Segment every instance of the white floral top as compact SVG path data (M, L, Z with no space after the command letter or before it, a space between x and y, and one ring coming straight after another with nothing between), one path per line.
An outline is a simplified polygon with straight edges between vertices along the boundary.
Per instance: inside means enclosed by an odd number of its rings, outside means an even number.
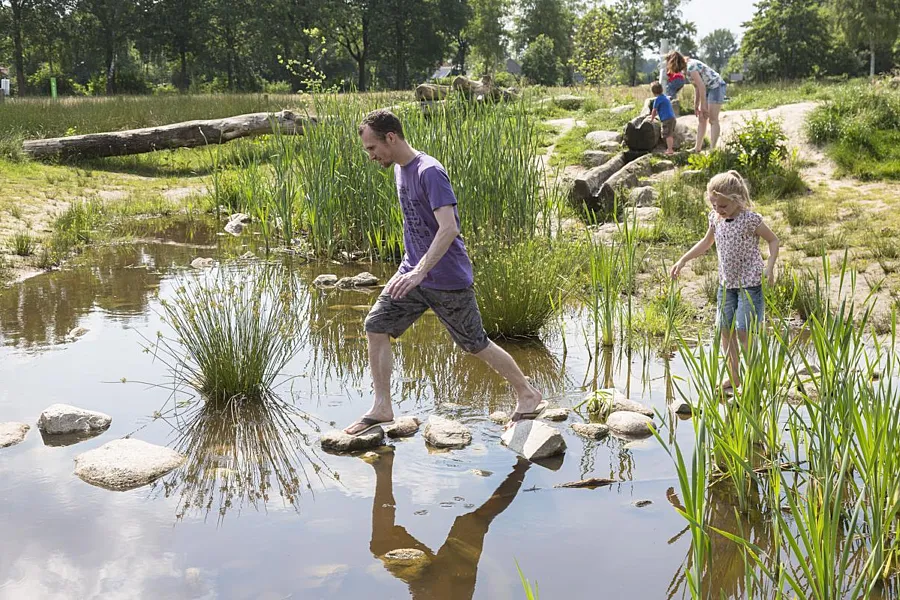
M698 72L707 90L714 89L719 87L725 83L722 77L713 69L701 61L694 59L687 60L687 72L689 78L691 72Z
M762 218L758 213L743 210L730 220L722 218L714 211L710 211L708 217L709 225L714 228L715 241L719 262L719 283L728 289L760 286L764 268L762 257L759 247L759 237L755 232L762 223Z

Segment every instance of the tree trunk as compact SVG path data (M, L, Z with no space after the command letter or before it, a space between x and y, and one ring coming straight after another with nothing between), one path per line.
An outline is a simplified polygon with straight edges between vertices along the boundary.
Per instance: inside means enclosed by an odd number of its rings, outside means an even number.
M291 110L275 113L253 113L221 119L191 121L162 126L122 131L24 141L23 151L33 158L96 158L137 154L175 148L190 148L223 143L240 138L273 133L273 119L275 127L284 134L302 135L306 127L314 125L317 120L294 114Z
M189 86L187 75L187 70L186 51L183 47L179 49L180 65L180 77L179 88L182 93L187 93Z
M875 64L876 52L874 36L870 34L870 78L873 78L875 75Z
M24 54L22 36L22 4L14 0L11 2L13 17L14 59L16 70L16 84L17 88L16 93L19 96L25 95L25 81Z
M114 49L111 37L107 33L105 42L106 60L106 88L105 92L107 96L114 95L115 93L115 66Z
M368 53L369 21L368 16L363 15L362 20L362 46L360 55L357 61L358 65L358 91L363 92L367 91L368 83L368 74L367 63Z

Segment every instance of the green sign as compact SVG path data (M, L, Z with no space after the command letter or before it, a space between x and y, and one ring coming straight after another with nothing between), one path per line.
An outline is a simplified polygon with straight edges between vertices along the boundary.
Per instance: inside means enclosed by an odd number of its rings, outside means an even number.
M51 97L54 99L58 98L57 97L57 82L55 77L51 77L50 79L51 93Z

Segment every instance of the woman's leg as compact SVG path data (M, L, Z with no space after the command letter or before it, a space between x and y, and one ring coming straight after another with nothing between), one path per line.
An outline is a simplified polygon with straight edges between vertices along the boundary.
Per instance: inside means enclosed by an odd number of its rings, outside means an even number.
M711 145L711 149L715 149L716 147L720 132L720 127L719 116L722 105L720 104L713 104L708 104L709 126ZM698 132L698 138L700 137Z
M706 133L707 123L706 115L702 111L698 118L698 127L697 138L694 150L694 152L701 152L703 145L703 141Z

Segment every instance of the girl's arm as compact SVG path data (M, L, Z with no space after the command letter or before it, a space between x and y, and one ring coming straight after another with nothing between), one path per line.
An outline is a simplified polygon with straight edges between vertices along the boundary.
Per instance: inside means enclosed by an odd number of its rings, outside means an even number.
M767 280L769 287L774 287L775 283L775 264L779 253L780 243L778 238L765 223L761 223L755 231L755 234L767 242L769 250L769 256L765 270Z
M695 112L699 118L701 112L705 113L708 109L706 105L706 87L698 71L691 71L690 73L691 81L695 89Z
M686 263L708 251L715 241L715 232L714 227L710 225L705 236L699 241L672 266L671 273L672 278L677 278Z

